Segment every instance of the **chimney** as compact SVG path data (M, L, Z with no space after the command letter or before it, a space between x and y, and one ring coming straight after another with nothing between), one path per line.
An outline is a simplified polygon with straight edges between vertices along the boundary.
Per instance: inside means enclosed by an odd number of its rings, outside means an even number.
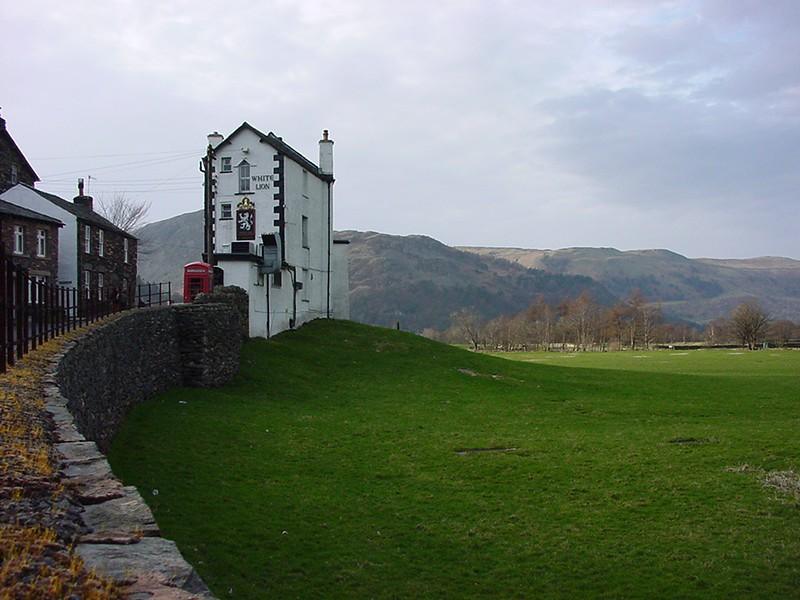
M215 131L207 136L208 144L214 149L224 138L219 132Z
M78 194L73 200L76 205L81 206L87 208L91 211L93 211L93 198L90 196L84 195L84 182L83 178L78 178Z
M329 175L333 175L333 140L329 140L329 132L326 128L322 134L322 138L319 142L319 165L321 173Z

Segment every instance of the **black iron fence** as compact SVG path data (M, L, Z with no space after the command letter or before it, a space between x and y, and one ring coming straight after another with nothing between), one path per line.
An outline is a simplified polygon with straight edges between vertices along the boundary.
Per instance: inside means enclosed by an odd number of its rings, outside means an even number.
M129 290L106 288L84 288L59 286L30 274L24 269L14 264L0 246L0 372L4 372L27 353L50 339L114 313L136 306L150 306L170 303L169 296L170 286L166 284L145 284Z
M135 294L135 306L140 307L146 307L172 303L171 281L164 283L149 283L137 284Z

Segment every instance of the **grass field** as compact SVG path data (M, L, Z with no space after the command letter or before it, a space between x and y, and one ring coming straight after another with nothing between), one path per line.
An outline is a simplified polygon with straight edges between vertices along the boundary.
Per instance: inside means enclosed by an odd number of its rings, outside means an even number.
M603 354L574 356L546 354L513 355L516 361L464 351L404 333L353 324L319 321L270 341L254 340L244 347L241 373L232 384L217 390L177 389L133 410L109 454L115 472L144 494L166 536L175 540L219 598L407 598L665 597L762 598L800 597L800 498L763 485L769 471L800 471L800 352Z

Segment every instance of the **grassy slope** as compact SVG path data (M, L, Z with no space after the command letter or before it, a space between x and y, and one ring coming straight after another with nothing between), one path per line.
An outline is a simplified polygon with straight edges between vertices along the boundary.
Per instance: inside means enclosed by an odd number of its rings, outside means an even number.
M615 597L797 597L800 586L800 512L797 505L763 488L755 475L726 472L725 467L747 463L768 469L798 469L800 446L800 353L785 353L786 369L757 364L747 355L749 374L738 370L738 377L685 375L545 366L474 354L410 335L353 324L320 321L271 341L252 341L244 348L242 373L223 390L176 390L135 409L117 438L110 457L116 474L141 488L161 525L220 597L251 597L573 597L584 595ZM514 446L517 452L457 455L455 448ZM669 444L674 437L712 438L704 445Z

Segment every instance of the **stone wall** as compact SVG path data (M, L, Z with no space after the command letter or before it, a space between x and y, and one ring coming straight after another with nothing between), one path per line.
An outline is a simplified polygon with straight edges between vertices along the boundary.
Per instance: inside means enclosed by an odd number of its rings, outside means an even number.
M247 293L243 288L236 286L219 286L214 288L210 294L200 294L194 299L194 304L219 303L227 304L231 306L239 313L243 339L249 338L249 298Z
M239 314L223 304L167 306L132 310L107 323L92 329L79 339L67 345L59 363L56 380L81 434L89 440L95 441L101 450L107 451L125 416L132 406L174 386L187 385L208 387L225 384L238 370L241 339L229 333L240 328Z

